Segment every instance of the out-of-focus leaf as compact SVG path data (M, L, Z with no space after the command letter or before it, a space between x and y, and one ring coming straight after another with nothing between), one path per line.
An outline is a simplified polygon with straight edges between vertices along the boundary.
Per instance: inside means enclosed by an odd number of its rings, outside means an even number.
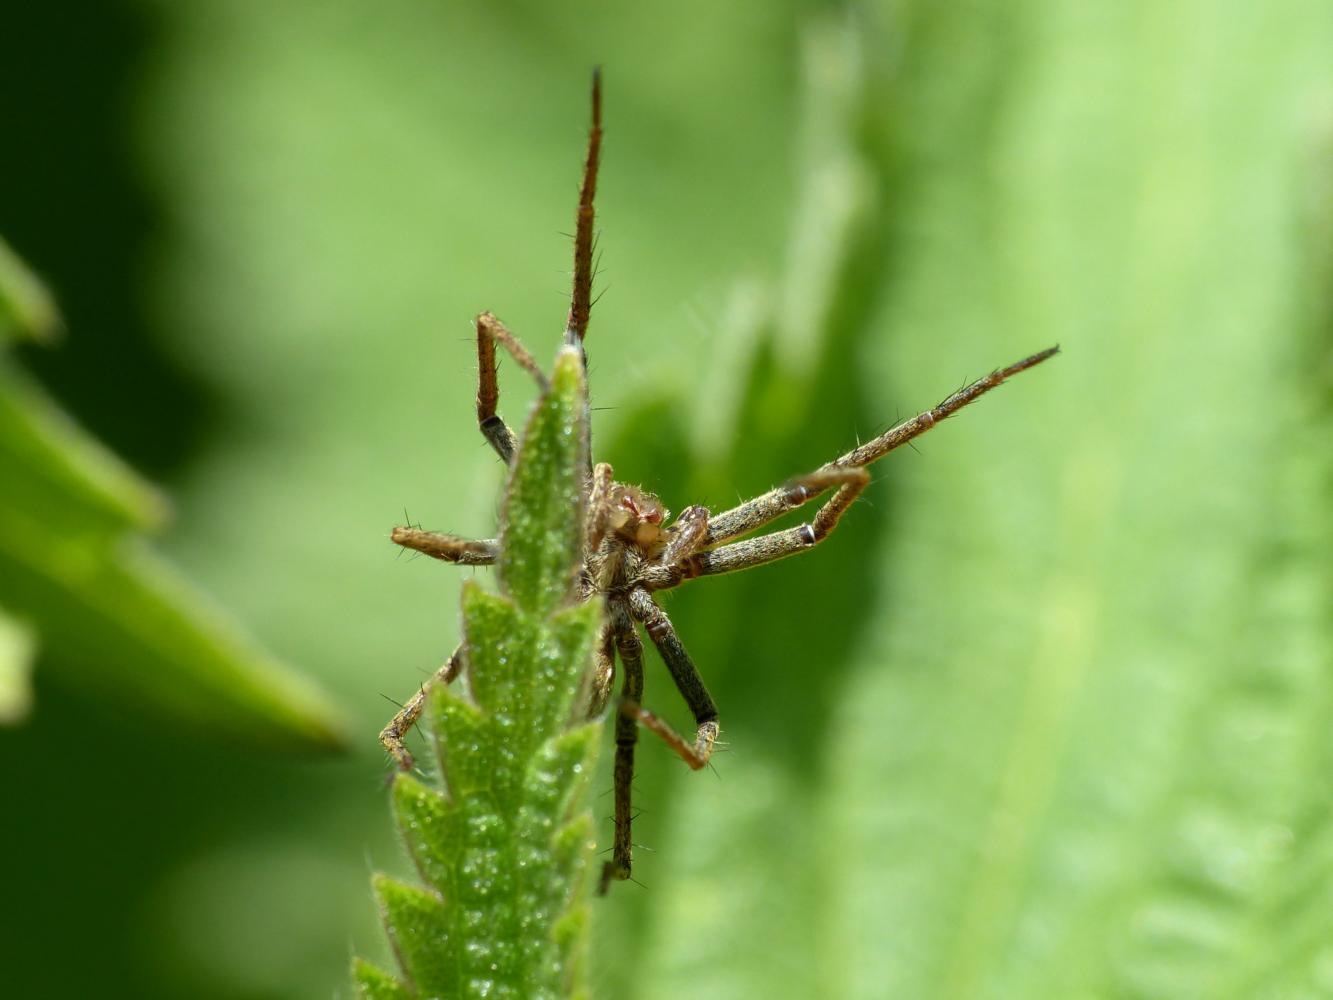
M489 595L470 582L463 594L466 697L454 687L434 686L428 697L434 744L445 787L438 791L405 774L396 777L392 795L397 823L427 889L379 876L374 885L391 943L405 972L401 985L376 968L358 960L353 972L362 997L555 998L577 994L587 934L583 892L592 846L592 823L581 803L595 769L600 727L594 723L569 726L582 712L593 645L601 621L598 602L567 607L582 545L581 481L586 453L586 399L579 353L566 347L559 355L550 389L538 400L514 462L502 515L500 577L503 596Z
M45 660L70 683L95 689L108 701L151 709L194 731L265 745L329 748L340 744L338 713L317 688L271 656L145 546L139 533L160 528L167 515L167 502L112 454L91 439L25 378L0 358L0 552L0 607L21 621L49 655ZM35 334L45 330L35 284L21 282L9 301L23 303L24 329ZM21 265L0 255L0 269L22 277ZM18 683L13 668L6 676Z
M26 512L75 537L104 539L127 530L154 531L164 526L170 510L166 498L142 480L117 457L81 430L65 413L20 372L0 358L0 465L7 473L3 500L5 509L16 515Z
M797 218L825 223L795 243L787 288L827 289L772 319L760 337L734 451L698 456L694 501L745 495L827 458L825 434L869 434L988 369L1058 340L1067 352L876 467L877 484L816 552L738 581L700 581L681 594L675 620L716 694L731 755L715 759L726 789L682 774L669 800L640 781L636 801L653 809L635 828L658 852L636 872L654 889L642 899L612 899L597 928L615 997L839 996L1240 998L1326 995L1333 830L1325 792L1332 704L1329 346L1327 232L1330 23L1310 3L1182 9L1144 3L1101 9L1035 4L895 5L859 50L868 60L849 114L823 113L813 158L852 155L871 194L847 228L811 188ZM827 46L815 41L814 104L829 100L857 59ZM650 688L646 700L671 708L672 693ZM625 452L651 462L641 433ZM863 189L841 181L825 197Z
M35 646L31 630L0 611L0 725L11 725L21 721L28 713L32 700L30 680L31 667Z
M4 240L0 238L0 340L24 338L35 340L49 340L57 334L60 328L60 318L54 302L46 288L18 257Z

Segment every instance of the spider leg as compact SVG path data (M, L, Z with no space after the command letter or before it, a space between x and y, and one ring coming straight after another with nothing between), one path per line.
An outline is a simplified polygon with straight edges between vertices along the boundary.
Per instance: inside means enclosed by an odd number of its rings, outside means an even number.
M615 666L614 661L616 646L616 634L610 621L603 624L594 652L594 671L589 698L588 718L592 719L600 716L609 700L614 683Z
M719 729L717 708L693 662L681 643L669 618L645 589L637 588L629 594L630 612L644 627L668 668L677 687L694 716L697 728L694 743L690 744L656 716L642 708L635 700L625 698L620 705L622 719L627 716L635 723L641 722L661 738L694 770L702 769L710 758Z
M411 770L414 764L413 758L404 745L405 736L422 714L428 689L432 683L450 684L462 668L462 646L460 645L430 680L423 684L379 734L379 740L403 771Z
M804 551L818 544L833 531L841 517L870 482L869 473L863 467L841 468L826 467L795 481L790 488L795 492L804 491L809 499L836 485L837 490L809 523L697 553L676 566L653 567L642 575L645 585L652 589L665 589L696 576L713 575L746 569Z
M883 434L825 465L822 470L866 466L929 430L939 422L957 412L1011 377L1046 360L1058 352L1058 347L1052 347L997 370L952 394L936 406L892 428ZM739 537L768 523L811 499L812 495L784 485L712 517L706 543L712 545Z
M564 343L581 347L586 333L591 307L591 292L593 272L594 206L602 136L601 119L601 90L600 71L594 71L591 97L592 117L579 200L576 225L573 290Z
M638 725L634 718L618 712L616 719L615 732L616 751L613 771L614 791L614 834L612 859L604 864L599 883L599 894L605 894L612 880L626 880L631 876L632 856L632 785L634 773L634 756L638 735ZM621 698L637 704L642 698L643 686L642 643L621 598L613 601L608 609L617 652L624 670Z
M494 564L498 555L498 543L497 539L473 540L447 534L427 531L407 526L395 526L391 533L391 540L400 546L414 550L445 562L473 566Z
M532 375L542 389L547 387L547 379L528 352L508 328L491 313L483 312L476 319L479 370L477 400L477 417L480 431L504 462L511 463L518 438L496 412L499 396L495 344L500 343L519 364Z

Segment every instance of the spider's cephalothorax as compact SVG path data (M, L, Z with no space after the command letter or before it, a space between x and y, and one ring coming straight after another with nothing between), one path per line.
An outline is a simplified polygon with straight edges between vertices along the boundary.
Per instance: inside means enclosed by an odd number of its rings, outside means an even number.
M691 768L702 768L711 757L718 732L718 711L699 673L654 594L698 577L743 570L808 550L827 537L870 481L866 466L923 433L1010 377L1051 357L1058 348L1049 348L981 378L925 411L809 473L716 515L699 505L686 507L673 521L658 498L640 488L615 481L609 464L589 468L585 484L586 544L579 586L581 600L601 593L606 611L596 648L588 717L600 715L610 701L618 660L623 674L616 721L614 841L611 860L604 865L600 888L631 875L631 790L635 747L640 725L660 736ZM498 414L495 344L499 344L544 387L547 378L513 334L489 312L476 318L479 376L477 415L480 431L505 463L513 460L516 438ZM573 296L564 341L582 348L591 306L594 200L601 141L600 82L594 75L591 128L577 215ZM643 673L640 627L658 651L695 719L694 739L688 740L642 706ZM395 542L449 563L488 566L498 557L497 540L476 540L400 526L391 533ZM402 738L421 714L426 697L423 687L381 732L381 742L402 768L413 767ZM812 500L829 495L807 523L746 538L754 532ZM449 684L461 669L461 646L438 672L434 681Z

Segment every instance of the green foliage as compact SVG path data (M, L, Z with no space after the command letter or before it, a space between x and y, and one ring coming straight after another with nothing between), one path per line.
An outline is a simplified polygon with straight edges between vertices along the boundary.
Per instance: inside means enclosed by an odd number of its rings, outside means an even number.
M824 34L798 73L813 4L678 1L669 14L637 4L388 4L153 2L82 6L94 29L114 10L147 22L138 42L104 31L24 33L21 23L53 5L11 4L12 70L9 174L8 206L69 206L42 259L68 296L103 279L112 247L142 314L130 321L142 354L203 378L217 407L168 476L182 516L170 535L171 557L355 707L359 755L317 772L228 755L225 782L191 773L216 755L183 753L159 802L164 763L75 704L0 735L8 911L27 959L6 967L11 995L327 999L348 987L347 947L396 970L366 892L366 854L391 868L401 852L386 811L365 806L385 766L373 737L391 709L457 642L458 587L475 573L397 557L382 535L404 506L428 528L490 535L502 470L475 430L469 316L492 307L536 349L558 334L590 66L606 67L606 147L599 201L600 292L589 337L594 454L669 504L723 507L805 470L993 366L1058 341L1065 352L875 467L875 485L817 551L740 576L696 581L669 596L669 612L719 703L725 748L700 775L644 738L635 789L636 880L593 902L592 982L607 1000L846 997L1245 1000L1328 996L1333 844L1328 798L1333 640L1329 377L1333 24L1325 0L1076 3L1065 0L867 0L841 5L856 46ZM650 650L646 703L688 729L689 718ZM119 169L139 220L118 226L103 183ZM151 413L146 394L89 384L108 408ZM510 365L501 373L505 413L519 415L529 382ZM52 794L51 774L70 776L99 800ZM71 359L110 330L75 328ZM97 67L100 103L78 88Z
M83 432L4 358L0 358L0 543L0 625L0 722L17 720L28 702L26 675L35 646L40 645L69 682L98 690L104 698L150 708L177 725L258 744L327 749L340 744L338 715L312 683L296 675L256 645L142 542L141 533L159 530L167 517L167 501ZM38 280L0 243L0 328L38 340L56 328L55 311Z
M43 284L24 264L3 239L0 239L0 339L29 339L39 341L50 340L58 332L60 324L59 316L53 300Z
M1066 351L876 468L878 483L819 552L701 594L683 592L674 618L714 688L733 755L716 761L727 790L672 774L668 788L641 779L637 801L671 802L669 817L646 816L635 831L659 853L638 871L652 898L616 898L598 926L609 996L1068 997L1234 998L1328 996L1327 948L1333 829L1326 792L1333 699L1331 601L1328 221L1328 81L1313 87L1314 66L1329 64L1329 28L1310 33L1309 3L1194 11L1146 3L1101 8L1035 4L895 5L893 66L836 30L812 39L808 175L787 280L816 293L760 314L736 422L717 458L695 453L693 498L745 493L838 452L828 442L933 402L965 378L1058 340ZM656 469L639 433L623 452ZM1319 123L1292 110L1322 100Z
M466 691L436 685L430 693L428 714L445 789L432 789L407 774L396 777L391 796L397 823L427 889L377 875L374 887L392 944L405 972L404 984L360 960L353 970L362 997L551 998L571 996L577 989L587 916L582 897L593 837L590 817L580 803L593 774L600 728L596 723L579 725L592 649L601 618L597 602L569 606L582 540L581 480L586 456L585 393L579 354L566 348L557 359L553 382L534 409L514 463L501 520L500 597L469 583L462 594Z

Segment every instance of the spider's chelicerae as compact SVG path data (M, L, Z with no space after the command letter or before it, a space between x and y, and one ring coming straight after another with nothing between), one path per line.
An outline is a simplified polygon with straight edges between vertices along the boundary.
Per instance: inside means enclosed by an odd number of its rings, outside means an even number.
M998 370L956 392L938 404L809 473L716 515L700 504L687 507L672 521L658 498L636 486L617 482L609 465L601 463L589 468L584 487L586 537L578 599L601 595L606 611L596 648L588 717L600 716L611 698L617 656L624 674L615 731L613 858L604 864L600 889L631 875L631 788L635 747L640 724L660 737L693 769L702 768L710 759L719 730L717 707L667 615L656 603L654 594L698 577L747 569L811 549L826 538L869 482L868 465L923 433L1009 378L1051 357L1059 348L1052 347ZM594 75L591 128L578 207L572 300L564 342L582 349L591 307L594 200L602 134L600 82ZM477 412L480 431L505 463L513 462L516 437L497 413L496 343L500 345L543 386L547 378L511 332L489 312L476 318L479 377ZM692 742L643 707L643 651L639 625L657 649L696 721ZM495 563L498 540L472 540L400 525L390 536L395 543L450 563L475 566ZM422 713L426 694L423 687L382 730L380 740L402 769L414 766L402 738ZM828 492L832 494L807 523L746 539L747 535ZM438 672L433 681L449 684L462 668L462 646Z

